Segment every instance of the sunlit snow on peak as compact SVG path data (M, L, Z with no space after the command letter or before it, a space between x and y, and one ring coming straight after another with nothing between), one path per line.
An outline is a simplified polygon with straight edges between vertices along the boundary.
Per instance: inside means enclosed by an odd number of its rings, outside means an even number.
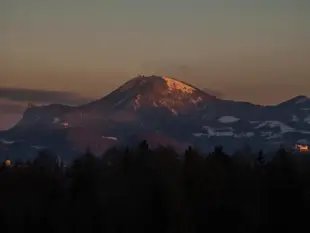
M173 91L176 90L181 91L185 93L192 94L195 90L196 89L179 81L168 77L167 76L163 76L165 77L162 77L165 81L168 87L169 91Z

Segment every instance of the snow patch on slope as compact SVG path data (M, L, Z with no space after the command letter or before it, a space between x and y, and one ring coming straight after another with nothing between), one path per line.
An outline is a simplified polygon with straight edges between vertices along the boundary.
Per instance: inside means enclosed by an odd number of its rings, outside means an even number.
M60 122L60 119L57 117L56 116L53 120L53 124L56 124Z
M243 132L239 134L237 134L233 135L237 138L247 137L247 138L255 136L255 133L253 132Z
M216 129L208 126L204 126L203 129L207 131L207 135L210 136L232 136L234 135L233 130L231 127L222 128L218 128Z
M139 95L141 94L137 95L134 101L134 105L133 105L135 112L139 107L140 109L140 103L141 95Z
M260 129L264 127L275 128L279 127L280 131L279 133L276 133L268 131L264 131L259 134L263 137L266 137L266 139L271 139L280 138L286 133L293 133L310 134L310 131L302 130L295 129L281 122L277 121L265 121L257 126L256 129Z
M203 98L199 97L195 100L193 99L190 101L194 104L196 104L202 101L202 99Z
M178 116L178 112L174 109L171 109L172 114L176 116Z
M259 129L264 130L259 132L258 131L258 135L268 140L282 138L285 133L297 133L310 135L310 131L300 130L292 128L279 121L266 121L261 123L257 126L253 128L255 129ZM255 132L246 132L236 133L234 129L231 127L213 128L209 126L204 126L203 128L203 132L195 133L193 133L193 136L198 137L206 136L209 137L223 137L244 138L250 138L256 136ZM262 129L265 127L270 128L279 128L281 132L276 132L278 133Z
M203 129L207 132L205 133L194 133L193 136L198 137L204 136L213 137L228 137L241 138L245 137L247 138L255 136L255 133L253 132L249 132L235 133L233 128L229 127L221 128L213 128L208 126L204 126Z
M167 76L163 76L165 77L162 77L165 81L168 87L169 91L173 91L177 90L183 92L183 93L192 94L195 90L196 89L179 81L168 77Z
M48 148L44 146L40 146L34 145L32 146L31 147L38 150L42 150Z
M291 132L295 132L295 129L294 129L279 121L266 121L264 122L263 122L257 126L256 125L255 129L259 129L265 127L275 128L278 127L280 128L282 134L284 133Z
M8 141L4 139L0 139L0 143L1 141L2 143L7 145L11 145L15 143L15 141Z
M221 123L226 124L238 122L240 119L233 116L224 116L220 118L217 120Z
M257 121L249 121L251 125L252 124L257 124L261 122Z
M113 109L114 108L118 106L124 102L124 101L128 99L128 97L126 97L122 99L117 102L113 105Z
M102 136L103 139L115 140L115 141L119 140L115 137L105 136Z
M299 118L295 115L292 116L292 121L294 122L298 122L299 120Z

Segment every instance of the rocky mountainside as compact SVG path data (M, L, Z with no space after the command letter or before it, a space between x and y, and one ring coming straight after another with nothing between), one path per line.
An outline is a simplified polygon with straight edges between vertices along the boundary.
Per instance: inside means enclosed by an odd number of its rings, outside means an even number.
M137 143L143 139L147 139L151 146L170 145L182 151L189 145L193 145L204 151L210 151L217 145L222 145L230 152L248 145L255 149L273 150L282 145L291 147L297 144L307 145L310 141L310 99L302 95L274 106L260 106L249 103L224 100L219 99L193 86L173 78L156 76L139 76L129 81L103 98L82 106L72 107L56 104L45 106L39 106L29 105L22 118L12 129L0 133L0 156L25 159L32 158L38 150L45 148L51 148L62 157L69 160L89 147L95 153L99 155L113 146Z

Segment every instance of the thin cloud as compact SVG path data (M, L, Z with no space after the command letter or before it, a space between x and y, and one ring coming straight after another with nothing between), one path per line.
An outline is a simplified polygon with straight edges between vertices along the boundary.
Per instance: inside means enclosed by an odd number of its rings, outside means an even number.
M0 88L0 99L2 99L10 101L27 102L36 103L56 103L72 105L78 105L86 103L92 100L88 98L86 98L75 93L69 92L59 91L37 90L33 89L15 88Z

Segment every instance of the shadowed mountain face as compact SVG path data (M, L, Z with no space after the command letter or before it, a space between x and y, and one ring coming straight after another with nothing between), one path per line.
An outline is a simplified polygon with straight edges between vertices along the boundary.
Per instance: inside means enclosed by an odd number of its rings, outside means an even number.
M0 150L3 157L13 157L30 158L35 155L38 149L50 148L64 158L73 159L73 155L84 152L88 146L98 155L102 154L110 147L120 145L133 144L145 138L149 140L151 146L168 145L183 149L189 145L196 146L204 151L212 150L214 146L221 144L228 150L232 151L249 145L256 149L277 149L281 144L291 146L300 143L306 144L310 139L310 99L302 95L274 106L260 106L249 103L221 100L197 88L173 78L154 76L147 77L139 76L129 81L103 98L85 105L74 107L59 105L52 105L39 107L30 105L25 112L21 121L9 131L1 132Z

